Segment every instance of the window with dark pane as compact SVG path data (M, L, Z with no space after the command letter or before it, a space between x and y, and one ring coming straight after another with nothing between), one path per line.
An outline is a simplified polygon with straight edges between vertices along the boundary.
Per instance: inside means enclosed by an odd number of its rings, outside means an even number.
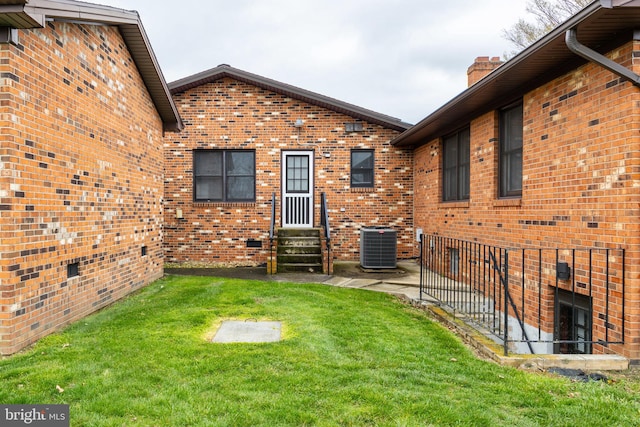
M443 192L442 201L465 200L469 199L470 187L470 132L469 127L443 138Z
M255 201L255 152L251 150L194 150L194 201Z
M374 187L374 150L351 150L351 187Z
M202 150L194 151L194 184L195 200L202 201L219 201L223 200L223 151Z
M225 156L226 199L227 201L250 201L255 200L255 154L251 151L226 151Z
M500 197L516 197L522 195L522 170L523 128L523 108L521 104L500 111L500 174L499 179L500 189L499 193Z

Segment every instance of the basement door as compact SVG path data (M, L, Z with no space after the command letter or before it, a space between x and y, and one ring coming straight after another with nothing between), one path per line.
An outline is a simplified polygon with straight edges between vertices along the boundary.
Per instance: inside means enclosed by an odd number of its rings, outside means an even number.
M560 342L554 344L554 353L559 354L591 354L592 328L591 322L592 312L592 298L587 296L573 293L568 291L558 290L556 301L555 326L555 340Z
M283 151L282 168L282 226L285 228L313 228L313 208L314 204L313 195L314 188L313 171L313 151Z

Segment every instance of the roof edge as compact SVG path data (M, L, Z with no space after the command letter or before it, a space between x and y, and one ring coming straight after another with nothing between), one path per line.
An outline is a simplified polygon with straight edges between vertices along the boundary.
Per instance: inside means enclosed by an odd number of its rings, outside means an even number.
M291 97L315 105L325 108L402 132L411 128L412 124L404 122L400 119L380 113L329 97L291 85L232 67L226 64L222 64L214 68L209 69L175 81L168 84L169 89L172 94L179 93L198 86L228 77Z
M0 14L12 15L12 20L20 29L37 28L42 28L46 25L46 21L56 21L80 24L109 25L117 26L125 42L163 123L163 130L180 130L184 127L157 59L145 30L138 12L107 6L71 0L17 0L12 5L0 5Z
M47 18L66 18L70 20L76 20L85 23L122 24L127 23L134 24L140 21L137 11L130 11L114 7L82 2L73 0L29 0L25 2L24 9L25 13L43 16Z
M548 33L536 42L522 51L517 55L494 70L482 79L456 96L419 122L414 126L391 141L391 145L402 147L416 144L412 137L427 126L436 120L441 115L445 114L454 106L464 101L491 84L503 75L508 73L522 62L526 61L533 55L559 37L564 38L566 31L573 28L598 11L606 7L601 4L609 1L618 2L623 2L626 0L601 0L595 1ZM639 1L637 0L630 0L633 2Z

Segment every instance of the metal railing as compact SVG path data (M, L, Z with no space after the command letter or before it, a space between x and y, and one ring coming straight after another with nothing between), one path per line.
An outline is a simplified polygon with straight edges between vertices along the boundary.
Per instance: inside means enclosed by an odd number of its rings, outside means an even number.
M329 222L328 207L327 202L326 195L323 191L321 194L321 209L320 216L321 226L324 231L324 237L326 250L327 256L326 254L327 265L326 270L326 274L332 274L331 245L331 231Z
M272 269L274 256L273 252L274 244L273 244L276 237L275 233L276 215L276 193L273 191L271 201L271 217L270 221L269 242L270 242L269 247L269 255L270 265ZM271 270L270 273L274 273Z
M505 355L511 351L517 353L592 353L595 346L605 347L614 344L625 344L625 250L600 248L505 248L434 235L422 235L420 243L420 296L429 295L471 323L478 326L497 342L503 345Z

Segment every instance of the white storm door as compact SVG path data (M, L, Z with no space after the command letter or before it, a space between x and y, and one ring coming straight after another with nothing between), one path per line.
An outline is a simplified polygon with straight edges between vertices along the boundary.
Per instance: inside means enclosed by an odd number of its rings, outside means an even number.
M314 186L313 177L313 151L283 151L282 176L282 215L283 227L298 228L313 228L313 208L314 204L313 195Z

